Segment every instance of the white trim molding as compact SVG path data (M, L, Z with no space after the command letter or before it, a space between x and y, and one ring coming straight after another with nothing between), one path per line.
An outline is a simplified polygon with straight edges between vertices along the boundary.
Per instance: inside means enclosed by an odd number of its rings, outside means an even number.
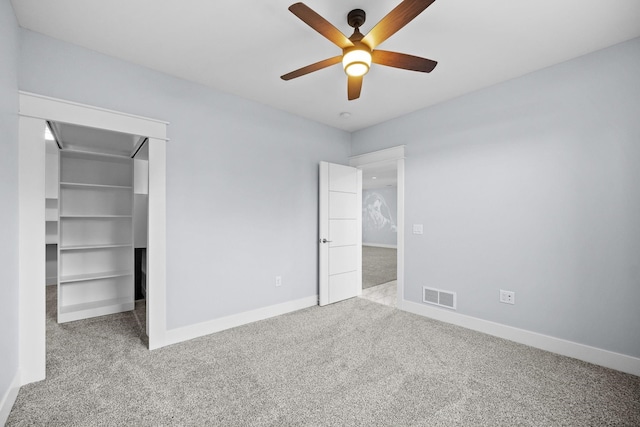
M318 305L318 294L308 297L260 308L196 324L168 330L165 337L165 345L170 345L200 337L247 324L289 313L310 307Z
M350 157L349 160L349 165L355 167L366 165L373 165L371 164L400 160L405 158L405 145L398 146Z
M424 305L410 301L404 300L399 308L408 312L466 328L565 356L635 375L640 377L640 358L630 356L605 350L590 346L518 328L457 313L450 311Z
M150 350L159 348L165 345L166 321L166 141L161 139L149 138L148 143L149 148L148 177L148 237L147 246L154 249L147 251L147 278L149 285L147 289L147 329Z
M405 158L397 159L397 245L397 281L398 285L397 290L397 296L396 300L398 306L404 299L405 268L404 259L405 237ZM403 147L402 153L404 157L404 145Z
M0 425L4 426L7 420L18 395L20 388L21 382L20 375L20 371L18 370L15 375L8 389L0 399Z
M45 319L46 300L45 295L45 216L44 204L45 198L45 172L44 168L46 155L44 138L45 120L20 116L19 121L19 174L18 179L19 243L18 247L19 271L19 361L22 385L45 379L46 374Z
M169 122L106 109L98 107L50 97L23 91L19 91L19 114L24 117L30 117L79 125L83 126L92 127L124 133L166 140L166 128Z
M166 328L166 143L167 122L133 115L21 91L19 95L19 180L18 184L20 220L19 227L19 315L20 321L19 344L19 361L21 385L44 379L46 374L45 323L45 261L44 252L45 244L44 221L45 179L44 171L45 147L44 135L45 121L55 121L148 137L150 146L149 215L149 253L148 271L149 293L147 300L150 348L163 347Z

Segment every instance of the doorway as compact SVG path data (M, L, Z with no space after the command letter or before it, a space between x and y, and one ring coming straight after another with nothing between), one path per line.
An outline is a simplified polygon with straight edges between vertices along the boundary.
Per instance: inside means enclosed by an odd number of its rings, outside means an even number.
M397 166L395 161L361 166L363 173L362 215L362 297L392 307L396 307L397 279Z
M45 235L45 140L43 131L47 121L57 122L148 137L149 149L149 202L148 217L149 227L147 276L149 284L147 314L150 349L163 347L166 329L166 127L168 123L67 101L55 99L20 91L19 148L19 274L20 326L19 347L21 374L21 385L44 379L46 371L45 324L45 290L41 279L46 276Z
M394 307L401 307L403 298L404 220L404 146L392 148L352 157L349 164L363 170L362 253L362 268L363 284L362 297L380 303Z
M57 122L48 122L47 147L54 145L55 152L47 151L46 173L47 235L47 266L49 270L49 240L56 246L56 293L48 287L47 294L48 316L54 311L56 323L86 319L134 310L134 305L144 307L142 295L136 299L136 286L142 275L139 267L147 263L136 259L147 247L148 160L145 154L146 137ZM145 332L140 330L141 339L147 343ZM146 322L146 315L140 310L142 323Z

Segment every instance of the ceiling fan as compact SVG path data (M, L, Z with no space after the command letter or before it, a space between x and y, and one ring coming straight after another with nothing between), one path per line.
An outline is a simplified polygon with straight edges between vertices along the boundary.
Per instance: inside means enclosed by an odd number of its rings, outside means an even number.
M343 50L342 54L301 68L281 76L282 80L290 80L341 62L348 79L348 99L353 100L359 98L361 92L363 77L369 70L371 63L420 72L431 72L438 63L432 60L402 53L374 49L379 45L411 21L436 0L404 0L371 29L367 35L360 34L359 28L365 22L366 14L362 9L355 9L349 12L347 18L348 24L355 29L353 34L347 38L343 33L321 16L301 2L290 5L289 10L300 19L337 46Z

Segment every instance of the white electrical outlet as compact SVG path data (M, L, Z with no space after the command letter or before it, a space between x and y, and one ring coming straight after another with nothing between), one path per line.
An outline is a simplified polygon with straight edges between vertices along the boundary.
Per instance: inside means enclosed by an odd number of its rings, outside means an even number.
M512 291L500 290L499 299L501 303L511 304L515 304L515 292Z
M281 276L276 276L275 279L275 286L278 287L282 285L282 280Z

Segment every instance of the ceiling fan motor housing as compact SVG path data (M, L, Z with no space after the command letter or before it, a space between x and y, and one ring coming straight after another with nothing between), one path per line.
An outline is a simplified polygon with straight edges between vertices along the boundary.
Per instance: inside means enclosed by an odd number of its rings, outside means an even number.
M366 14L364 10L360 9L354 9L348 13L347 19L348 25L356 29L363 25L366 19Z

